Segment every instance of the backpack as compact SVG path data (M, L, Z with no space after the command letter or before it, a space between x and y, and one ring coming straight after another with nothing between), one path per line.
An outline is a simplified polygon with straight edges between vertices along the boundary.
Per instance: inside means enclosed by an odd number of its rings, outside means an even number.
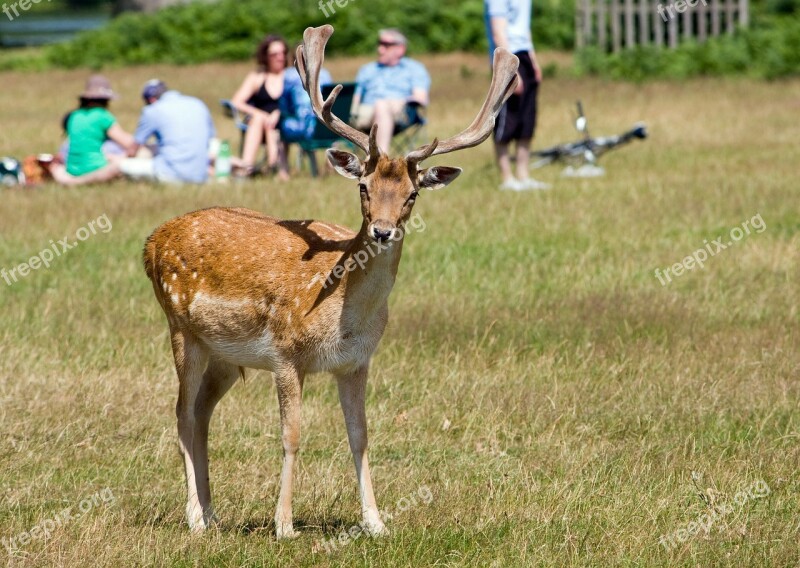
M0 185L8 187L11 187L25 184L26 178L19 161L10 157L2 157L0 160Z

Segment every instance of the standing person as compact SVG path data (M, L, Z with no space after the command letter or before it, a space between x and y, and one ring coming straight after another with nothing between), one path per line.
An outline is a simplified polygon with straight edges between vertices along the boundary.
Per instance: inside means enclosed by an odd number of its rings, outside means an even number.
M117 96L107 78L101 75L91 75L87 81L85 89L79 96L79 108L65 116L64 126L69 142L69 151L64 157L66 164L55 163L49 164L49 170L55 181L64 185L80 185L108 181L119 175L118 163L124 156L124 149L112 154L104 153L104 148L109 149L109 141L115 143L117 148L125 149L133 142L132 136L122 128L108 109L109 102Z
M379 30L378 41L378 60L362 66L356 77L357 86L353 101L354 115L354 126L363 131L369 131L373 123L378 125L376 142L384 152L388 152L395 125L408 125L412 120L418 106L427 106L431 81L429 74L423 64L405 56L407 45L407 39L399 30L393 29Z
M279 179L288 179L288 162L281 155L279 127L280 115L280 99L284 92L284 73L289 64L288 44L280 35L268 35L259 45L256 51L257 70L248 74L230 102L241 112L248 115L248 128L245 136L242 154L243 171L248 175L253 173L256 159L262 141L266 140L267 158L267 166L272 169L278 168Z
M531 36L531 18L532 0L484 0L485 19L491 55L496 47L502 47L514 53L520 60L518 75L520 80L512 96L508 99L496 120L494 136L496 156L502 179L501 189L518 191L550 188L548 184L529 178L528 170L529 166L530 147L534 134L536 123L538 88L542 78L541 69L537 61ZM516 146L516 178L512 169L509 146L513 140Z
M135 156L141 146L145 145L152 135L156 140L154 158L128 158L120 163L121 172L132 178L155 180L170 183L204 183L208 177L209 163L208 153L210 140L214 137L215 131L211 115L206 105L199 99L168 89L165 83L156 78L145 83L142 95L145 104L134 137L134 143L128 147L128 156Z

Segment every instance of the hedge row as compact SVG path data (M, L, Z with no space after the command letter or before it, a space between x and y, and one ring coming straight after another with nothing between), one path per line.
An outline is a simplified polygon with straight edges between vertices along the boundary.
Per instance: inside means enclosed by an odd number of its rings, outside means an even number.
M374 52L376 30L385 27L399 27L409 36L411 52L481 51L487 49L483 16L483 0L405 0L401 2L385 0L342 0L323 3L324 13L318 0L220 0L215 2L197 2L169 7L151 15L127 13L117 18L104 28L82 34L72 41L50 47L46 52L46 59L52 66L67 67L162 63L190 64L211 60L241 60L251 57L257 42L268 32L279 32L293 42L299 41L305 27L331 23L337 29L329 44L330 53L365 54ZM537 0L534 4L534 39L538 47L570 49L574 42L573 0Z

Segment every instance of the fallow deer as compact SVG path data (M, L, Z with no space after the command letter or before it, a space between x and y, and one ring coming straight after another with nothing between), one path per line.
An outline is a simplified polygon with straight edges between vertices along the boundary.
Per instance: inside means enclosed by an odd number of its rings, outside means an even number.
M307 373L330 372L335 376L359 485L364 529L373 536L387 532L377 509L368 465L365 396L369 362L388 322L388 298L394 284L402 251L403 228L421 189L438 189L452 182L462 171L456 167L418 167L425 158L481 144L491 133L496 115L515 87L518 59L506 50L495 50L491 88L473 124L458 135L420 147L403 158L389 159L375 144L375 128L368 134L355 130L330 112L341 85L323 102L318 77L332 26L306 29L303 44L297 49L297 66L317 117L335 132L366 152L364 161L350 153L330 148L326 156L339 174L358 181L363 219L359 232L323 222L279 220L247 209L213 208L189 213L160 225L148 238L144 250L144 267L168 321L179 386L176 410L180 450L184 459L188 498L186 512L191 530L202 530L214 522L208 468L208 429L214 407L248 367L272 371L277 388L284 455L275 521L277 538L296 536L292 523L293 470L300 438L302 388ZM366 246L381 245L381 253L366 255ZM335 280L318 276L336 274Z

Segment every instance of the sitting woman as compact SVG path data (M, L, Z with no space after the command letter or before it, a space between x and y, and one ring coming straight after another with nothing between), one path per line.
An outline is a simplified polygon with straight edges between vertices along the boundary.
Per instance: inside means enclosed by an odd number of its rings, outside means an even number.
M80 104L79 108L67 115L65 127L69 141L69 147L65 160L66 166L55 163L50 166L50 172L56 181L65 185L77 185L107 181L119 175L118 162L125 157L123 149L133 145L133 137L122 128L108 109L109 101L116 96L106 78L100 75L94 75L88 79L84 92L79 96ZM110 146L120 149L118 151L111 150Z
M242 154L242 164L245 174L253 173L256 159L261 143L266 140L267 165L271 169L278 169L278 174L281 179L288 179L288 165L282 151L278 126L280 119L280 100L284 93L284 73L288 65L288 43L279 35L268 35L259 45L256 52L256 58L259 69L248 74L244 81L231 100L233 104L239 111L248 114L248 128L245 136Z

